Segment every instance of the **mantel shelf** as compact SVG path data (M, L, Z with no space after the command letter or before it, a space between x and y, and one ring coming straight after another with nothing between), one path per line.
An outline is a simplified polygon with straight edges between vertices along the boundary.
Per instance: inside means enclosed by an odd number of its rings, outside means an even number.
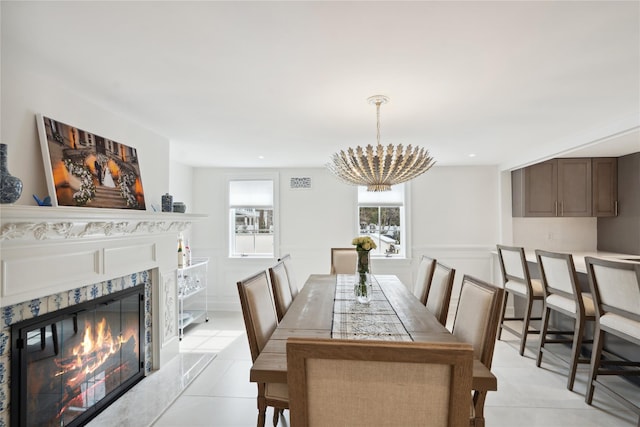
M67 239L79 239L89 237L106 237L128 235L136 235L163 232L180 232L188 228L192 222L204 219L206 215L196 214L168 213L113 209L100 209L65 207L8 206L3 206L0 210L0 241Z

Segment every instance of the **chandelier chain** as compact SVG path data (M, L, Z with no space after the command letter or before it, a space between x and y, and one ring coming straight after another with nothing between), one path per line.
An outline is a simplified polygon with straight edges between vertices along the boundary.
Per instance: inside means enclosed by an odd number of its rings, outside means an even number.
M377 99L376 104L377 124L377 144L380 145L380 111L381 101Z

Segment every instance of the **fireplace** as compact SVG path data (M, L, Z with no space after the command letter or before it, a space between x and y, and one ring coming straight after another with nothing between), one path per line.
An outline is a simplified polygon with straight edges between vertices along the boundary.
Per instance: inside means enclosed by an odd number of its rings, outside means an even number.
M145 371L144 319L145 285L138 285L133 287L13 324L11 328L12 351L11 356L11 426L82 426L144 377Z
M32 348L43 360L78 345L69 337L85 337L78 330L85 329L84 311L75 306L89 301L106 303L102 309L106 310L117 292L139 286L144 288L144 320L138 340L139 357L144 363L143 375L151 375L179 354L176 260L175 254L177 234L186 232L193 221L203 219L203 215L122 210L62 207L14 206L2 205L0 217L0 427L30 425L24 419L32 413L20 400L20 393L26 393L30 384L14 376L26 369L23 362L14 358L16 351L28 352ZM74 412L84 413L99 412L105 404L94 396L111 394L111 381L95 376L84 381L87 393L81 394L82 405L76 401L69 405ZM54 322L52 317L42 317L33 323L26 322L39 316L48 316L58 309L65 317ZM121 391L130 386L125 380L121 380ZM18 338L23 349L13 351ZM88 387L89 381L98 382L97 387ZM21 422L13 422L15 410ZM97 323L91 326L91 333L96 333ZM109 326L112 334L118 335L114 326ZM65 418L57 426L70 424ZM96 405L84 405L91 400Z

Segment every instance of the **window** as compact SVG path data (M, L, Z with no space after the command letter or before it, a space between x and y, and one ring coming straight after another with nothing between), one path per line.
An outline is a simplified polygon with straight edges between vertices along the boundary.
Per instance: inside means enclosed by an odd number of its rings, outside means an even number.
M368 192L365 187L358 187L358 213L359 235L372 237L378 248L370 253L375 256L396 257L406 257L405 185L400 184L392 187L392 191L384 192Z
M229 180L230 235L230 257L246 257L250 256L263 257L273 257L274 251L274 181L269 179L257 180Z

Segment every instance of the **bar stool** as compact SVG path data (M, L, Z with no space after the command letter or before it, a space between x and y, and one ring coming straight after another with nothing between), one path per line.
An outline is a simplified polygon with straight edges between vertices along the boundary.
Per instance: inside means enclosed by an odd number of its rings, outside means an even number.
M640 375L640 360L622 360L618 358L602 357L605 332L636 345L640 345L640 263L607 260L590 257L585 257L590 286L596 308L596 319L593 348L585 398L586 403L591 404L595 387L601 389L611 397L640 415L640 407L623 396L609 385L602 382L598 379L598 375L609 375L636 376Z
M589 363L590 359L580 358L580 354L583 340L586 321L595 321L595 310L593 300L590 294L583 294L578 281L573 260L572 254L558 253L540 250L535 250L545 294L544 305L538 353L535 365L540 368L543 352L550 351L545 344L558 343L572 343L567 384L568 390L573 390L577 367L577 363ZM549 319L551 310L561 313L574 319L574 331L548 331ZM563 338L549 338L547 334L558 335L573 335L573 339Z
M498 338L501 339L501 335L503 328L507 330L520 338L520 345L519 354L523 356L528 334L538 334L540 330L530 330L529 325L531 320L541 320L541 318L531 318L532 306L534 301L543 301L544 297L544 293L543 286L540 280L530 278L523 247L513 247L501 245L497 245L497 247L505 292L505 296L502 309ZM523 298L526 302L526 307L524 315L515 317L505 318L505 313L509 294ZM518 331L508 326L503 322L513 320L522 321L523 325L522 330Z

